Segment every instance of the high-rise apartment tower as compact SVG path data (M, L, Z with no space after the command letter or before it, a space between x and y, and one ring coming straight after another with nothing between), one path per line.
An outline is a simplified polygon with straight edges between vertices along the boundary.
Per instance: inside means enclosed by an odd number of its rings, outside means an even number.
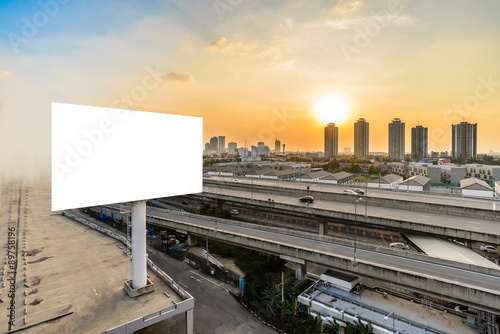
M473 124L464 121L458 124L452 125L452 156L455 157L472 158L476 158L477 154L477 123Z
M411 157L412 161L420 161L422 158L427 157L428 147L428 129L420 125L412 128L411 131Z
M354 122L354 155L357 157L365 157L369 156L369 123L363 118L359 118L355 124Z
M399 161L403 161L405 158L405 123L401 122L400 118L394 118L391 124L389 122L388 144L388 152L389 156L392 160Z
M324 129L324 143L325 157L331 157L338 156L338 127L335 126L335 123L328 123L328 124Z

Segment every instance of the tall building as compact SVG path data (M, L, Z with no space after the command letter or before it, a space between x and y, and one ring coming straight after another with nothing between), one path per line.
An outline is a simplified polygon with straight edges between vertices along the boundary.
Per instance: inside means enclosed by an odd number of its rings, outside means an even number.
M210 143L206 142L208 143L205 143L205 152L203 153L208 154L209 154L210 148Z
M237 151L237 143L235 142L232 142L228 143L228 152L231 153L236 153Z
M452 125L452 156L455 157L472 158L476 158L477 154L477 123L473 124L464 121L458 124Z
M216 137L212 137L210 140L210 150L215 151L217 152L219 147L218 140L218 138Z
M270 154L270 150L268 146L252 146L251 149L251 156L254 157L263 156L261 155L269 156Z
M219 136L218 139L218 151L221 152L225 150L225 136Z
M411 157L412 161L419 161L423 158L428 156L428 129L419 125L412 128L411 131Z
M403 161L405 158L405 123L401 122L400 118L394 118L392 122L393 123L389 123L388 150L389 157L393 160L398 161Z
M354 125L354 155L357 157L369 157L369 123L363 118L359 118Z
M264 147L265 146L264 142L258 142L258 147Z
M338 155L338 127L335 126L335 123L328 123L328 124L324 129L324 145L325 157L339 156Z
M275 146L274 153L276 154L280 153L281 145L281 141L280 141L276 139L275 142Z

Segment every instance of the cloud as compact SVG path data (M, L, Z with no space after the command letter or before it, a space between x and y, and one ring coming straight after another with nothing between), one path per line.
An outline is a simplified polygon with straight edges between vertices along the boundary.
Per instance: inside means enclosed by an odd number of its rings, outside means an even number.
M194 80L194 77L191 75L187 73L181 73L172 71L162 76L163 79L169 81L180 81L178 82L188 83Z
M381 26L407 26L415 23L415 19L410 16L397 13L387 13L389 12L383 14L367 16L359 16L347 19L331 19L305 24L306 27L311 28L328 28L336 30L349 30L375 23Z
M228 47L227 39L224 37L219 37L211 42L207 48L210 50L223 49L227 47Z
M210 51L218 51L228 53L234 51L247 51L252 49L256 47L254 46L256 45L244 44L241 42L228 42L226 38L224 37L219 37L211 42L206 48Z
M4 70L0 70L0 78L6 76L7 76L11 73L8 71Z
M362 0L339 0L337 4L333 9L332 11L342 16L343 16L347 15L356 11L364 5Z

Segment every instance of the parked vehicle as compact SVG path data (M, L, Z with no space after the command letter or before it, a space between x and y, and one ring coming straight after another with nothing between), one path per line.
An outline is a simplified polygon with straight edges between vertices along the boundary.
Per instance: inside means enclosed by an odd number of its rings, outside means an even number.
M233 179L233 183L241 183L241 181L237 179Z
M364 193L364 191L359 188L355 188L354 190L353 188L353 191L360 195L363 195Z
M239 213L239 211L235 209L231 210L228 212L233 215L238 215Z
M390 244L390 247L402 249L407 249L405 250L409 249L409 246L406 244L402 242L395 242Z
M298 201L303 202L307 202L312 203L314 200L315 199L311 196L305 196L298 199L300 200Z
M487 245L482 245L484 246L480 246L480 250L484 252L493 253L497 253L497 249L493 246Z
M358 195L355 191L351 190L344 190L343 193L349 195Z
M181 204L183 205L187 205L190 203L188 201L184 200L184 202L183 200Z

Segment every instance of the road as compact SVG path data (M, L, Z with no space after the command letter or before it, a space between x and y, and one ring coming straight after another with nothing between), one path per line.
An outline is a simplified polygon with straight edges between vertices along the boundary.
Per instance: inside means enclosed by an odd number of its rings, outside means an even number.
M357 257L358 261L381 267L390 268L399 271L418 275L490 292L494 294L500 295L500 277L496 277L488 275L421 261L410 259L403 256L403 251L401 257L388 254L379 253L357 248ZM257 228L249 228L241 226L223 223L220 219L217 224L218 230L231 233L243 235L271 242L284 244L293 247L315 251L319 253L350 259L353 257L353 248L351 247L297 237L279 233L260 230ZM200 216L185 215L157 210L153 210L152 215L172 220L202 226L206 228L215 229L215 223L212 218Z
M172 258L159 251L153 250L148 250L148 257L173 279L184 287L195 299L194 322L194 333L261 333L268 334L275 333L272 329L262 323L230 295L226 289L226 285L223 283L205 275L185 263ZM136 333L148 334L173 333L181 333L185 332L185 324L184 317L177 316L149 327Z
M466 217L451 216L432 213L428 213L381 207L367 206L367 216L396 220L412 222L426 225L430 225L476 232L483 232L494 235L500 235L500 223L496 221L477 219ZM350 213L354 214L356 208L358 216L364 216L364 206L361 201L356 207L354 203L337 202L326 200L315 200L314 203L302 203L294 196L281 195L261 193L254 191L252 195L246 190L225 189L204 185L204 193L210 193L231 196L249 199L253 197L253 199L267 201L270 197L274 202L293 206L308 207L332 211Z
M368 188L368 195L371 197L393 199L403 201L410 201L446 205L485 209L489 210L500 209L500 202L496 199L485 199L467 198L459 196L446 195L442 194L407 192L403 191ZM303 189L306 196L306 187L309 186L311 191L317 191L335 193L342 193L344 189L351 189L360 186L354 185L350 185L320 184L311 182L287 181L280 181L260 179L252 180L248 178L243 178L211 176L207 179L219 181L235 183L232 181L237 178L242 184L251 185L256 185L273 186L278 188L299 189ZM364 191L365 187L361 186L361 187Z

